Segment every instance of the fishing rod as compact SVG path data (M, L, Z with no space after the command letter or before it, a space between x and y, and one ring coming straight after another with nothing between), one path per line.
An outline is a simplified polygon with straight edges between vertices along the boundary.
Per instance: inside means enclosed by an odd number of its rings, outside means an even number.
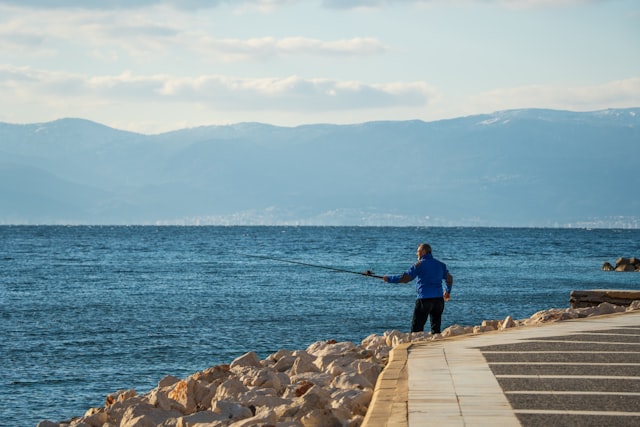
M376 278L383 279L383 276L375 275L370 269L364 272L360 272L343 269L327 266L313 264L297 261L289 260L266 256L258 255L252 254L254 255L247 255L254 257L263 259L288 263L330 270L340 272L361 275Z

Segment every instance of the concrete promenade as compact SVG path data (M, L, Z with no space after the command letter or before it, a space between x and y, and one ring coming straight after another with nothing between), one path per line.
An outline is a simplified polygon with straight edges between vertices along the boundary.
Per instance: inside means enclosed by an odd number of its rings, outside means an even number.
M467 335L428 342L403 344L393 350L388 364L379 379L363 427L478 426L640 426L640 311L623 313L523 327L474 335Z

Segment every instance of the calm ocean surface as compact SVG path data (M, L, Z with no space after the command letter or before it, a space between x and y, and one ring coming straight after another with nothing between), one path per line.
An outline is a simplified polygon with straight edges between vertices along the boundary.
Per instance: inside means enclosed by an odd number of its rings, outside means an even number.
M360 341L369 335L395 329L409 331L414 297L414 285L391 285L372 278L256 258L253 254L358 271L373 270L376 274L401 273L414 262L417 243L431 242L435 257L446 263L456 279L451 300L444 312L443 329L451 324L476 325L485 319L525 318L537 311L553 307L567 307L571 289L640 289L640 273L601 272L603 261L614 262L618 256L640 256L640 230L344 227L110 227L0 226L0 425L35 426L42 418L57 421L81 415L89 408L103 405L106 394L122 389L134 388L144 394L166 375L181 377L233 359L253 349L263 358L281 348L302 349L317 340Z

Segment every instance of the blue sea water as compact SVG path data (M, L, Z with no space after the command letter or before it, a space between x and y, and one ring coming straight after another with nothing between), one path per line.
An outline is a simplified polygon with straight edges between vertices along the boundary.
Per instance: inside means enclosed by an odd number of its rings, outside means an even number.
M640 289L640 273L601 272L602 263L623 256L640 256L640 230L596 229L325 227L116 227L0 226L0 425L34 426L42 419L59 421L83 414L88 408L103 406L106 395L120 389L135 388L140 394L151 390L166 374L181 377L233 359L253 349L263 358L281 348L301 350L317 340L360 341L370 334L409 329L415 293L413 284L392 286L377 279L255 257L259 255L356 271L373 270L376 274L401 273L414 262L417 243L430 242L435 256L447 264L456 281L443 318L443 328L452 324L477 325L485 319L526 318L537 311L553 307L567 307L571 289Z

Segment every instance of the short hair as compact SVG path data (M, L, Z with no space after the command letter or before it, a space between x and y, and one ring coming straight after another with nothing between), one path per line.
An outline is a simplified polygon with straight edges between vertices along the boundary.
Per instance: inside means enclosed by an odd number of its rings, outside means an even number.
M429 254L430 252L431 254L432 250L430 245L426 243L423 243L419 245L419 249L424 251Z

